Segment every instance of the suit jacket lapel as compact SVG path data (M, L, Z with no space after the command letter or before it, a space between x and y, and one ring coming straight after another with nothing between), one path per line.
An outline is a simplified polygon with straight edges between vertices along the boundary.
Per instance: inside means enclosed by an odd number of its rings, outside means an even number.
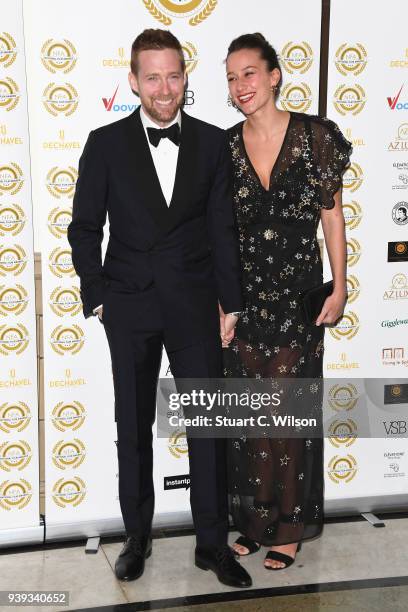
M126 123L126 135L128 143L128 158L130 175L134 180L132 181L134 189L135 198L140 199L148 209L157 225L162 228L166 222L166 218L168 215L168 207L161 188L143 126L140 116L140 106L136 111L129 116Z

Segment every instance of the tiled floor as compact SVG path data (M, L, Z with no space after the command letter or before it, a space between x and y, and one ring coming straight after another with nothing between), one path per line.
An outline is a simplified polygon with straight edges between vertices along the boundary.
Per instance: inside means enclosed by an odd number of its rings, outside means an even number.
M70 605L62 607L29 607L29 611L46 610L77 610L83 608L95 608L130 602L143 602L217 593L225 593L224 597L233 597L236 590L220 585L212 572L203 572L193 565L194 536L179 536L154 540L152 557L146 562L145 574L138 580L128 583L118 583L113 572L114 563L123 543L102 543L97 554L85 554L83 545L25 552L13 551L0 555L0 590L67 590L70 594ZM284 571L273 572L264 570L262 563L265 550L241 561L253 577L253 589L266 589L400 576L408 576L408 518L385 519L385 528L375 528L365 521L331 523L325 526L324 533L320 539L305 543L293 566ZM408 611L408 581L406 586L398 586L295 595L267 598L268 592L263 591L260 599L220 602L210 607L200 605L172 608L172 610L217 611L222 612L248 610L259 612L270 610L316 610L357 611L370 610ZM162 609L158 602L145 609ZM252 596L247 589L242 597L246 599ZM236 534L230 533L231 542ZM20 606L9 609L19 610Z

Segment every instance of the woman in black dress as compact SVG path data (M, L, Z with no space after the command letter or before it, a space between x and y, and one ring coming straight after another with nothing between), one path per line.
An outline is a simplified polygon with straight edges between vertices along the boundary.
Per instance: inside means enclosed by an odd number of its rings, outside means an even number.
M279 110L275 103L281 81L281 73L276 53L261 34L247 34L231 42L226 62L230 100L247 118L228 130L233 164L234 199L240 242L243 284L246 307L239 319L235 331L224 336L225 375L229 377L275 378L279 377L322 378L324 324L332 324L342 315L346 297L346 246L341 197L342 174L349 161L351 146L334 122L324 118ZM229 440L229 487L232 515L237 529L243 534L232 547L241 555L257 551L261 544L271 547L263 564L269 569L281 569L292 564L300 542L320 535L323 523L323 442L321 438L249 439ZM307 290L322 283L322 266L316 230L321 219L334 282L334 291L326 300L315 325L306 325L298 297Z

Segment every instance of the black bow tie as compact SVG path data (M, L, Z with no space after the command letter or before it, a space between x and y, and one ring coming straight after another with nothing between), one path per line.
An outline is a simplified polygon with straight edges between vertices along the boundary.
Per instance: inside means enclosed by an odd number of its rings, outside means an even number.
M173 142L176 146L180 146L180 127L178 123L174 123L174 124L168 127L163 129L148 127L147 130L149 140L151 144L156 148L162 138L167 138Z

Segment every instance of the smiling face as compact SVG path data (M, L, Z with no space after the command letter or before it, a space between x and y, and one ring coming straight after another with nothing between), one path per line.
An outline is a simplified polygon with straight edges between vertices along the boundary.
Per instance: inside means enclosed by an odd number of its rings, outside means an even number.
M270 103L274 98L272 88L278 84L281 76L279 68L269 71L267 62L261 58L260 51L256 49L241 49L241 50L233 52L228 56L226 63L227 77L230 95L235 105L246 115L251 115Z
M174 49L165 48L158 50L144 50L139 53L137 64L137 73L129 72L129 82L132 90L138 93L143 109L152 120L162 127L173 121L183 104L186 76L183 70L178 52Z

